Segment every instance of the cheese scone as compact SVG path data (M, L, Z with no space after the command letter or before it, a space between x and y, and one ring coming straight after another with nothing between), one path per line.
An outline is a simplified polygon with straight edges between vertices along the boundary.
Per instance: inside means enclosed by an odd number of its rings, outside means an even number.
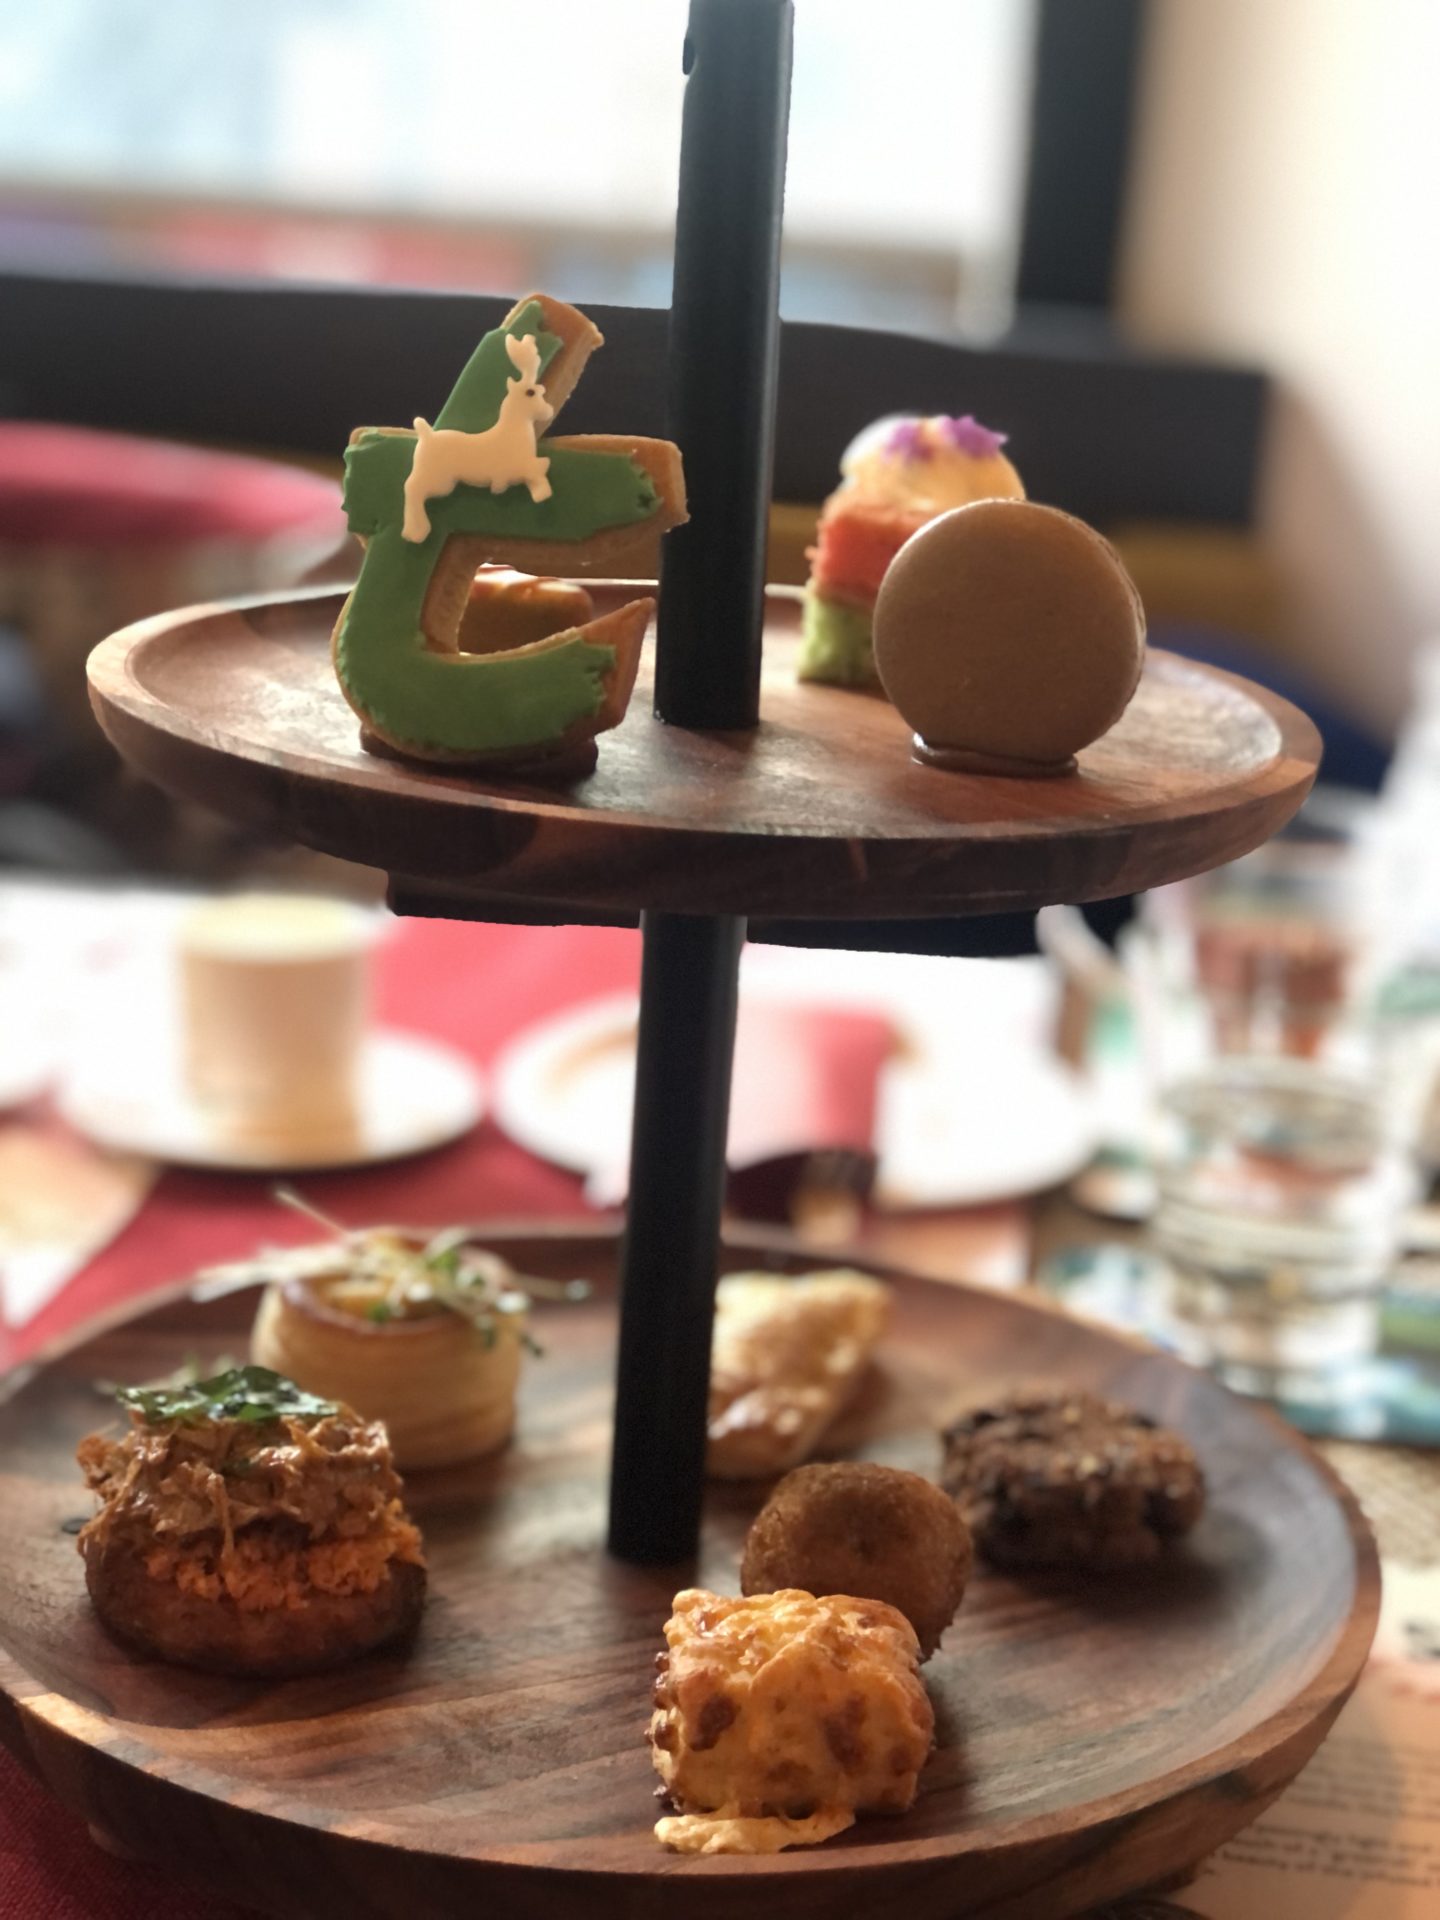
M933 1710L918 1675L919 1647L909 1621L887 1604L842 1595L819 1598L795 1589L731 1600L697 1588L677 1594L665 1629L668 1651L659 1655L649 1736L655 1766L676 1813L657 1822L656 1838L673 1850L700 1853L765 1853L820 1842L850 1827L859 1812L900 1814L910 1809L933 1741Z
M764 1273L732 1274L719 1282L712 1349L707 1471L726 1480L777 1476L809 1458L856 1389L885 1326L889 1310L889 1290L882 1282L850 1270L834 1270L793 1278Z

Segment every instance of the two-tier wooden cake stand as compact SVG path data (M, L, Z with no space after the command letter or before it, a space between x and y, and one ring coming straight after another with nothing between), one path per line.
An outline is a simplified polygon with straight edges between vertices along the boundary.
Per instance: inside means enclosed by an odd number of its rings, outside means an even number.
M883 701L794 683L795 601L763 590L790 36L790 0L695 0L691 20L671 348L672 433L684 448L694 516L665 557L654 671L591 776L567 789L456 777L367 756L329 668L333 594L186 611L117 634L92 659L92 692L102 723L130 762L173 791L388 872L408 901L465 899L471 917L642 920L644 961L630 1200L625 1238L536 1230L499 1237L525 1269L592 1278L589 1304L541 1315L546 1357L527 1371L517 1445L500 1459L411 1481L432 1564L430 1610L416 1650L311 1680L264 1686L186 1674L120 1653L90 1617L67 1524L83 1505L72 1447L95 1419L94 1380L135 1380L242 1345L254 1297L171 1300L86 1340L20 1384L0 1413L8 1531L0 1562L0 1733L107 1838L280 1915L649 1916L1057 1920L1189 1868L1261 1809L1309 1757L1356 1680L1373 1628L1378 1589L1373 1547L1352 1500L1295 1434L1167 1357L1028 1301L892 1274L897 1313L879 1382L839 1444L933 1474L936 1420L967 1383L1030 1372L1109 1389L1184 1428L1205 1461L1212 1507L1183 1563L1107 1594L982 1580L926 1675L937 1709L938 1745L912 1814L779 1858L675 1858L655 1845L645 1726L651 1663L672 1592L689 1583L736 1591L738 1549L757 1497L705 1489L703 1464L710 1327L717 1266L802 1264L791 1246L718 1243L737 968L747 915L821 922L977 913L1127 892L1211 866L1259 844L1295 811L1314 776L1318 742L1302 714L1245 683L1153 654L1135 704L1070 778L1032 782L945 776L912 763L903 722Z

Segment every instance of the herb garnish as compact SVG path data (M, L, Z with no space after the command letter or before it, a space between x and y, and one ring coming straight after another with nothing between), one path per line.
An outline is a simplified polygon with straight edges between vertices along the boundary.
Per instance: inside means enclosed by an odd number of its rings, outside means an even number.
M317 1272L332 1271L338 1259L349 1282L359 1284L375 1294L359 1310L368 1322L379 1325L437 1305L469 1323L487 1350L495 1347L502 1330L512 1331L532 1354L542 1351L525 1322L526 1310L534 1297L574 1302L589 1297L590 1285L582 1279L562 1282L515 1274L504 1260L476 1245L474 1229L463 1227L445 1229L419 1244L399 1230L367 1231L346 1229L289 1187L274 1188L275 1198L315 1222L329 1234L331 1244L256 1263L257 1278L271 1278L279 1263L320 1263Z
M172 1372L144 1384L151 1389L193 1387L207 1372L216 1375L235 1369L238 1363L227 1354L218 1355L208 1363L202 1362L197 1354L193 1352ZM114 1399L121 1391L120 1383L107 1379L97 1379L92 1384L97 1396L108 1401Z
M337 1413L337 1404L303 1391L287 1378L263 1366L248 1365L232 1368L208 1379L175 1386L166 1385L120 1389L115 1396L120 1403L138 1412L147 1424L183 1423L204 1420L231 1420L260 1425L287 1418L313 1422Z

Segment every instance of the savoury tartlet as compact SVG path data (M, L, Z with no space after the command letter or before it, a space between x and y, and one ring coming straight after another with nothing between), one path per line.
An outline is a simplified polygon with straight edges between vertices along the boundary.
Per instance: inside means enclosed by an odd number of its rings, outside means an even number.
M126 1432L91 1434L76 1455L101 1507L78 1537L90 1596L103 1622L117 1637L170 1662L251 1676L295 1675L341 1664L413 1630L424 1603L426 1575L420 1535L407 1514L385 1431L348 1407L310 1395L263 1367L243 1367L185 1386L121 1390L118 1398L130 1417Z
M512 1433L529 1302L506 1261L470 1244L459 1229L427 1239L391 1228L352 1232L338 1230L329 1242L264 1257L252 1267L268 1281L252 1334L252 1357L318 1394L344 1400L386 1425L397 1462L405 1471L454 1465L496 1451Z

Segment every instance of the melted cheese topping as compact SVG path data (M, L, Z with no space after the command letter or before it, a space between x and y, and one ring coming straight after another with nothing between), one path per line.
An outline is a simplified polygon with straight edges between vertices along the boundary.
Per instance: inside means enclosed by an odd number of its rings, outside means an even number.
M655 1837L672 1851L701 1854L773 1854L792 1846L818 1845L853 1826L856 1815L846 1808L823 1809L807 1819L791 1819L780 1816L740 1816L724 1810L717 1814L673 1816L661 1819L655 1826Z
M918 1674L918 1643L908 1620L883 1603L845 1596L816 1597L796 1589L732 1600L698 1589L677 1594L655 1694L650 1733L655 1767L680 1817L655 1829L664 1844L686 1852L765 1851L818 1842L849 1825L857 1811L903 1812L912 1804L933 1737L933 1713Z

